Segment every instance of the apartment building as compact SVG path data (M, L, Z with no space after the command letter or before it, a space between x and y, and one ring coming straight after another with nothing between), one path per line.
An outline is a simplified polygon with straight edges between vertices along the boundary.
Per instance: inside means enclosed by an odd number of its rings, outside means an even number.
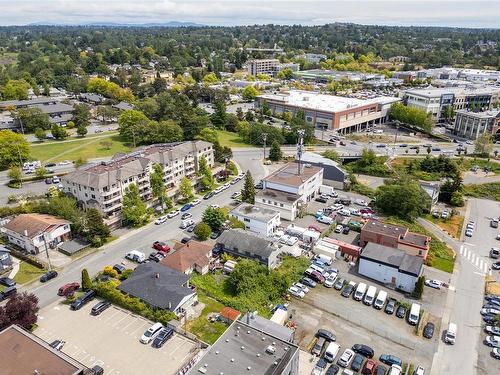
M500 109L490 110L481 112L477 112L462 110L457 111L455 117L455 125L454 130L455 134L459 135L465 138L472 139L472 140L476 139L481 135L485 133L492 134L495 138L500 128Z
M74 109L72 105L66 104L59 101L59 99L50 97L41 97L27 100L18 100L0 101L0 112L6 111L0 118L0 124L2 128L9 128L13 129L20 128L21 124L13 118L9 110L13 108L16 109L37 108L49 116L49 121L54 124L64 125L71 120Z
M486 86L482 88L473 89L456 87L438 88L432 88L409 90L403 93L403 102L408 106L422 109L431 114L433 121L444 121L444 111L446 106L452 106L455 111L462 110L469 110L473 109L483 111L491 109L500 104L500 89L492 86Z
M268 105L273 115L280 115L286 111L294 115L300 110L303 110L305 114L305 119L307 123L320 129L329 130L335 130L341 133L346 133L354 131L360 131L376 124L386 123L388 116L388 112L392 104L401 100L394 97L379 97L371 99L361 99L342 97L298 90L290 90L292 91L276 94L267 94L261 95L256 98L255 107L260 108L265 101Z
M258 74L267 74L272 76L276 74L280 71L286 68L290 68L294 71L298 71L301 65L294 63L282 63L277 59L254 59L247 62L247 67L248 73L254 76Z
M150 176L154 164L160 164L165 172L164 181L168 191L168 195L174 197L177 192L177 187L184 176L190 179L195 183L199 159L204 155L210 167L214 166L213 144L203 141L190 141L168 144L157 144L143 147L129 154L117 154L109 161L81 168L61 178L65 193L75 198L84 209L92 207L99 209L110 226L120 226L123 197L127 188L132 184L136 184L143 200L147 202L152 201L152 192L150 184Z

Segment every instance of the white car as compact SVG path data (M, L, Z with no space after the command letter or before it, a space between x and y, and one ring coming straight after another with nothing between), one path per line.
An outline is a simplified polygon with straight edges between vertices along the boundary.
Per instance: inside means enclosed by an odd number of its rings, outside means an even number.
M388 374L386 375L401 375L402 371L402 369L399 365L393 364L389 370Z
M292 285L298 288L304 292L304 293L308 293L309 292L309 288L303 284L298 282L296 282L296 283Z
M336 274L334 273L335 274L331 274L325 279L324 284L325 287L330 288L335 284L336 278Z
M230 185L235 185L238 181L239 183L239 179L238 178L234 178L234 179L230 181Z
M223 191L224 190L223 186L217 188L213 191L216 195L217 194Z
M227 183L223 185L224 190L228 189L229 187L230 189L231 184L229 183Z
M331 217L325 216L324 215L317 218L317 220L318 222L323 223L329 225L333 223L333 219Z
M342 209L345 207L341 204L337 203L338 204L335 204L329 207L331 209L335 211L337 211Z
M213 209L217 209L221 207L220 206L216 204L212 204L210 207Z
M196 199L191 202L190 203L194 206L195 206L201 203L201 200L200 199Z
M327 199L327 200L330 199L330 195L326 194L322 194L321 193L320 198Z
M500 235L499 233L496 237L497 240L500 240Z
M414 370L412 375L424 375L425 373L425 369L421 366L420 365Z
M64 161L57 163L60 165L67 165L71 164L71 161L67 160L64 160Z
M176 210L169 212L167 215L168 218L172 218L178 215L179 215L180 211L179 210Z
M238 174L238 176L236 176L240 179L244 178L246 174L242 172L243 173Z
M468 145L473 145L474 144L473 141L469 140L468 139L465 143Z
M361 199L356 199L355 202L355 204L365 207L369 205L368 204L365 200Z
M361 216L363 219L368 219L373 217L373 214L371 213L362 213Z
M146 331L144 333L141 337L140 340L141 343L146 344L150 343L155 337L164 327L161 323L156 323L153 325Z
M500 310L492 308L484 308L480 310L481 315L488 315L490 314L495 315L500 314Z
M291 286L288 290L289 293L294 296L298 298L304 298L305 295L304 291L303 291L297 287Z
M291 236L284 234L286 235L281 236L281 238L279 240L280 243L285 244L289 241L290 237Z
M298 238L293 236L289 236L289 238L286 243L287 245L291 246L295 245L298 241Z
M469 221L467 224L466 228L469 229L470 229L474 230L475 228L475 222L473 221Z
M485 332L486 332L492 335L500 336L500 327L496 326L493 326L489 325L485 327Z
M362 215L361 214L360 210L355 208L350 208L351 215L358 216Z
M488 346L496 348L500 348L500 336L494 336L488 335L485 340L485 344Z
M159 225L167 221L168 217L169 216L166 215L159 217L155 222L156 225Z
M351 217L351 211L348 210L344 208L344 209L339 210L338 213L340 215L349 217L350 215Z
M350 348L346 349L345 350L339 359L338 358L337 364L342 367L348 367L350 363L351 363L353 359L355 354Z
M334 232L337 233L341 233L343 229L343 226L341 225L337 225L335 228Z
M473 233L473 230L471 229L467 229L465 233L466 236L471 237L472 237Z
M59 184L60 182L60 178L58 176L54 176L52 179L52 183L55 184Z
M433 288L437 289L441 289L442 285L443 287L443 282L438 280L429 279L425 281L425 285L426 285Z

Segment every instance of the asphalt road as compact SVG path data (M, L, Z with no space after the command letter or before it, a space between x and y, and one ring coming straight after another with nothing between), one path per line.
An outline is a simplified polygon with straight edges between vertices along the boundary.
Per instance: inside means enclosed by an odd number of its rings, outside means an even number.
M179 240L188 235L179 228L181 218L178 216L160 225L150 224L142 228L131 231L104 247L100 250L72 263L60 272L58 277L44 284L37 282L29 287L30 291L36 294L39 299L39 304L42 308L58 300L57 291L60 286L67 283L81 280L81 270L86 267L91 275L94 275L108 265L119 263L124 259L125 254L131 250L136 249L148 254L153 251L151 247L154 241L175 239ZM243 171L250 170L256 181L264 177L265 172L259 160L259 149L252 152L234 153L234 158ZM194 221L200 221L202 214L206 207L212 204L226 205L231 201L230 196L233 192L242 190L243 180L237 183L209 200L204 200L198 205L189 210L193 215Z

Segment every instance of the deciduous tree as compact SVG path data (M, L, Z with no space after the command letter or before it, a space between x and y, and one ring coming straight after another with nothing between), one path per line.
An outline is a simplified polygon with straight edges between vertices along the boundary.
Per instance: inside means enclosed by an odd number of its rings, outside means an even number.
M123 213L123 221L125 225L129 225L133 227L139 227L145 225L149 220L150 216L150 212L146 205L142 200L140 196L139 190L136 184L131 184L126 188L123 200L122 215Z
M199 240L203 241L208 239L212 232L211 228L208 224L204 222L199 222L201 223L197 224L194 230L194 233Z
M183 177L180 183L179 187L179 191L184 200L189 200L194 196L193 193L193 189L191 181L187 177Z
M222 208L218 208L208 207L204 212L202 216L203 222L209 225L212 230L217 230L221 228L224 223L227 219L227 214Z

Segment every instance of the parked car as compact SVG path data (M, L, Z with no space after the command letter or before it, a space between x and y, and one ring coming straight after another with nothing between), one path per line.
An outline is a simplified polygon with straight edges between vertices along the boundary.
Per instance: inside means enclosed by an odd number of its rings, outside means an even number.
M346 235L349 234L350 230L349 226L344 226L342 232L342 233Z
M341 294L343 297L347 298L351 297L350 296L353 292L356 285L357 284L351 281L343 290Z
M336 233L341 233L343 229L343 226L341 225L337 225L334 231Z
M178 210L174 210L170 212L167 215L168 218L172 218L178 215L179 215L180 211Z
M161 323L155 323L149 328L144 333L140 338L140 342L144 344L149 344L159 333L164 327Z
M146 258L145 254L137 250L132 250L125 255L125 258L135 262L141 263L145 261L146 259Z
M434 324L432 322L428 322L424 327L423 332L423 337L428 338L426 339L431 339L433 336L435 328Z
M496 359L500 359L500 349L498 348L494 348L491 352L491 356Z
M188 212L186 212L181 215L181 220L183 220L188 219L192 217L192 214Z
M10 286L12 287L7 287L2 291L0 291L0 302L16 294L17 292L17 288L14 286Z
M57 294L60 296L66 296L74 294L74 292L80 288L80 284L77 282L73 282L64 285L60 287Z
M209 199L215 195L213 192L208 192L208 193L204 195L203 199L205 200Z
M317 334L316 332L316 337L322 337L326 339L328 341L336 341L336 337L331 331L324 329L318 329Z
M49 344L49 346L56 350L61 351L66 342L62 340L55 340Z
M330 275L325 279L324 286L328 288L334 287L332 286L334 285L336 278L336 274L334 273Z
M327 203L328 201L328 199L324 197L320 196L316 198L315 201L322 203Z
M183 212L184 212L190 209L193 206L189 203L185 204L185 205L181 207L180 211Z
M201 200L199 199L194 199L194 200L190 202L192 206L195 206L201 203Z
M159 225L167 221L168 217L167 215L164 215L160 217L155 221L155 225Z
M491 347L500 348L500 336L498 336L488 335L487 337L486 335L485 341L484 341L486 345Z
M70 305L70 309L73 310L78 310L84 306L86 304L95 298L96 294L94 290L90 290L85 293L85 294L81 296Z
M367 359L367 360L364 365L361 372L364 375L373 375L375 371L376 363L375 361L371 359Z
M303 284L299 282L296 282L296 283L292 285L298 288L304 292L304 293L308 293L309 292L309 288Z
M1 277L0 280L0 284L5 286L8 287L12 287L16 285L16 281L8 277Z
M398 306L396 313L396 317L400 318L404 318L406 315L407 310L405 306L401 305Z
M362 344L356 344L352 346L352 350L356 353L358 353L368 358L373 358L374 354L374 350L370 347L366 345Z
M442 281L430 279L431 280L425 280L425 285L430 287L432 288L439 289L443 286L443 282Z
M324 372L328 364L328 363L323 357L319 359L313 370L312 375L320 375L324 374Z
M340 369L338 365L334 364L330 365L330 366L325 373L325 375L337 375Z
M164 344L169 339L173 336L174 332L172 328L164 327L166 328L162 328L154 340L153 339L152 347L157 348L161 348Z
M391 315L394 313L396 304L397 302L395 299L391 298L388 301L386 306L384 310L387 314Z
M125 271L126 267L121 264L115 264L113 267L114 270L119 274L123 273Z
M480 315L495 315L500 314L500 310L498 309L481 309L480 313L482 314Z
M473 230L468 228L467 228L465 232L465 235L468 237L472 237L473 233Z
M414 370L412 375L424 375L425 373L425 369L421 366L419 366L421 365L417 366Z
M58 276L58 274L56 271L52 270L51 270L47 272L40 277L40 282L44 283Z
M500 262L494 262L491 267L494 270L500 270Z
M301 280L302 283L307 286L312 288L316 287L317 283L318 282L316 282L310 278L306 277L303 277Z
M104 311L111 306L111 302L107 301L102 301L93 306L91 310L91 315L92 315L96 316L101 314Z
M380 354L379 360L383 363L388 365L391 366L394 364L399 365L397 366L402 366L402 360L399 358L393 355L387 354L382 354L381 356Z
M356 354L353 359L353 360L351 364L351 369L355 371L356 372L358 372L361 368L365 359L365 357L364 356L360 354Z
M168 246L165 242L159 241L155 241L153 244L153 248L159 251L165 252L167 253L171 250L170 246Z
M90 374L95 375L102 375L104 374L104 370L101 366L97 365L94 365L91 369L92 373Z
M300 288L293 286L292 286L288 289L288 293L289 293L293 296L301 299L304 298L305 294Z
M350 349L345 349L345 350L339 359L338 358L337 364L342 367L348 367L349 365L352 361L355 355L355 353Z
M219 230L215 230L215 232L214 230L210 236L211 239L216 239L223 233Z
M483 321L488 324L494 324L496 320L495 317L496 316L491 314L489 315L483 315Z
M319 217L318 216L317 221L324 224L331 225L333 223L333 219L332 218L328 216L323 215Z
M378 364L376 368L375 373L374 375L386 375L387 370L383 365L379 364Z
M485 332L490 334L493 335L500 336L500 326L495 326L489 325L485 327Z
M345 279L343 278L338 278L335 284L334 285L334 289L338 290L342 289L343 286L345 282Z

